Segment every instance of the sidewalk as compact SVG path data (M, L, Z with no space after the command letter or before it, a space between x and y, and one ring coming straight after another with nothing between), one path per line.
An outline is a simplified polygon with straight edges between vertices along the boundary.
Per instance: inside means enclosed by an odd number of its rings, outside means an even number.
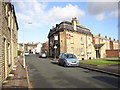
M3 83L3 88L2 86L3 90L6 88L28 88L28 82L27 69L25 68L24 70L22 62L22 57L19 57L19 59L17 63L16 64L17 68L16 66L16 70L11 71L11 74L14 74L14 76L9 77L6 79L7 83Z

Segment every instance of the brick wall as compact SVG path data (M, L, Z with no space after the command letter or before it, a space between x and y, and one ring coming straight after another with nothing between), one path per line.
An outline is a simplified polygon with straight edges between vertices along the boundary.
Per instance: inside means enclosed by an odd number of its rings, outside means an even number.
M120 50L106 50L106 57L120 57L119 52L120 54Z

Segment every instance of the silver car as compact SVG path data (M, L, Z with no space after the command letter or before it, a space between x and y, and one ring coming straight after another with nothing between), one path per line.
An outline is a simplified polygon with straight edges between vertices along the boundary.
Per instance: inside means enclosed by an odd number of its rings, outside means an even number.
M70 53L61 53L59 57L58 62L59 65L68 66L79 66L79 61L75 55Z
M41 53L39 57L47 58L46 57L48 56L44 53Z

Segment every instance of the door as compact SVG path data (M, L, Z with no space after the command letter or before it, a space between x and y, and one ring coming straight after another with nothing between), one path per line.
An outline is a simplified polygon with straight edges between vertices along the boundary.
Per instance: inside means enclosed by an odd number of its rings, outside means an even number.
M100 54L99 50L96 50L96 58L100 58Z
M4 57L5 61L4 66L5 64L4 68L5 72L5 78L7 78L7 48L6 43L6 39L4 37Z

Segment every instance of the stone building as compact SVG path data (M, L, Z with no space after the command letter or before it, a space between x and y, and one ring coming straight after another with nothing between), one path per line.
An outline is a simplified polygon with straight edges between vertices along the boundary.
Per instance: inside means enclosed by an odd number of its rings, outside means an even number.
M87 28L81 25L79 25L79 20L78 22L77 18L72 18L72 21L71 22L67 21L64 21L59 24L56 24L56 27L53 27L50 31L48 35L49 41L49 56L54 57L56 55L58 57L60 53L72 53L76 55L78 59L82 60L87 59L94 59L95 57L95 49L92 43L92 34L91 30L90 30ZM56 50L55 51L55 46L57 46Z
M33 44L35 43L25 43L24 45L25 51L27 51L31 53L33 49L37 47L37 43ZM18 49L19 51L23 51L23 43L19 43L18 45Z
M114 39L113 41L110 36L108 39L107 36L103 37L99 34L100 35L93 35L93 42L95 49L96 54L96 58L101 58L114 57L119 57L119 53L120 47L119 41Z
M16 62L18 61L17 56L17 45L18 37L17 39L18 35L18 26L16 17L14 7L10 2L1 2L0 0L0 82L2 82L6 79L13 68Z

